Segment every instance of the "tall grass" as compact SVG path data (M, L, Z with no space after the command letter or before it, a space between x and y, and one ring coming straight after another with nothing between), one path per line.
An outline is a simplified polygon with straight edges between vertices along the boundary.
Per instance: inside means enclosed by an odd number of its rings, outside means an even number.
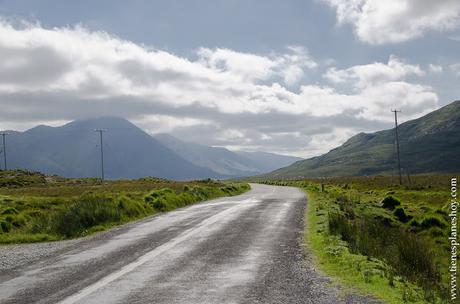
M410 281L418 284L424 288L426 292L426 297L428 301L434 298L434 294L442 290L441 276L435 261L435 255L429 243L420 237L399 227L391 227L380 221L373 218L361 218L351 219L340 213L329 213L328 220L329 231L331 234L338 235L349 244L349 248L351 252L360 254L385 260L387 264L391 265L396 274L404 277Z
M304 189L311 195L310 206L314 205L316 209L309 209L311 220L318 223L315 229L306 231L308 237L318 240L315 254L323 258L327 271L351 285L373 293L386 300L398 300L392 303L412 302L421 303L447 303L449 282L447 277L450 258L447 240L449 219L447 215L450 198L449 187L452 174L425 174L411 177L412 184L398 185L396 179L390 176L348 177L326 178L292 181L278 181L268 180L263 182L269 184L296 186ZM380 286L370 284L360 265L354 267L353 260L364 258L368 264L375 260L380 261L386 266L370 267L373 271L384 271L388 285ZM340 253L345 247L349 248L344 254Z
M92 195L87 195L80 198L67 208L56 213L51 218L50 232L67 237L72 237L84 234L91 228L99 225L122 222L133 218L137 218L153 213L149 206L124 197L117 199L107 197Z
M209 180L186 182L179 182L150 178L128 181L109 181L102 186L86 179L81 181L73 179L57 180L54 185L40 184L38 180L33 186L31 182L44 176L37 173L19 172L13 171L5 177L8 181L8 187L0 187L0 243L30 242L71 238L89 234L93 232L106 229L113 226L160 212L170 211L197 202L218 197L236 195L244 192L250 189L249 184L239 183L232 184ZM19 186L11 186L11 181L18 182Z

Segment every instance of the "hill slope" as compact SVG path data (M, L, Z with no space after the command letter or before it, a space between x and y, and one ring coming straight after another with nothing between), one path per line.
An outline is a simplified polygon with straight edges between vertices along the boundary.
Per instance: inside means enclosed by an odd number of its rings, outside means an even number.
M283 167L301 159L294 157L262 152L234 152L224 148L216 147L210 147L198 144L183 141L167 134L159 134L154 137L160 142L183 158L198 166L208 168L219 174L229 177L236 177L254 175L269 172L275 169Z
M22 168L40 171L49 174L56 174L68 177L96 177L100 175L99 137L93 130L97 128L105 128L109 130L104 133L105 171L107 178L136 178L146 176L154 176L173 179L189 179L219 176L215 172L195 165L183 159L143 131L128 121L120 118L106 117L102 118L75 121L60 127L38 126L32 129L9 136L8 143L9 168Z
M260 172L269 172L274 170L280 168L293 164L295 162L303 159L299 157L290 156L258 151L252 152L236 151L235 153L250 160L254 166L256 166Z
M417 119L403 123L398 128L400 136L401 163L404 173L445 172L460 172L460 101L456 101L446 106ZM351 138L341 146L323 155L294 163L290 166L274 171L263 177L269 178L290 178L313 177L344 176L380 174L392 174L396 167L394 141L394 128L369 134L361 133Z

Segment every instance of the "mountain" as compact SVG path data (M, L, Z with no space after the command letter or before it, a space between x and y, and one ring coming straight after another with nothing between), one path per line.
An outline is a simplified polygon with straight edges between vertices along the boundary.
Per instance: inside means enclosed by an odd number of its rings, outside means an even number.
M297 161L302 160L302 158L298 157L289 156L272 153L256 151L252 152L236 151L235 153L241 156L250 160L254 166L256 166L260 172L269 172L274 170L280 168L290 165Z
M460 172L460 101L456 101L420 118L403 123L398 128L400 143L401 165L405 174L436 172ZM320 156L296 162L290 166L271 172L263 177L268 178L292 178L365 175L380 174L392 174L396 172L395 133L395 128L368 134L360 133L346 141L343 145Z
M154 137L160 142L183 158L198 166L208 168L219 174L229 177L237 177L253 175L269 172L275 169L283 167L293 163L301 158L262 152L234 152L224 148L216 147L210 147L180 140L168 134L159 134Z
M39 171L49 174L56 174L68 177L96 177L100 175L100 157L99 134L94 132L94 129L103 128L108 130L103 133L104 149L105 174L107 178L136 178L146 176L154 176L179 180L219 176L210 169L197 166L182 158L127 120L114 117L99 118L73 121L61 127L38 126L24 132L18 132L8 137L8 143L7 147L9 168L22 168Z

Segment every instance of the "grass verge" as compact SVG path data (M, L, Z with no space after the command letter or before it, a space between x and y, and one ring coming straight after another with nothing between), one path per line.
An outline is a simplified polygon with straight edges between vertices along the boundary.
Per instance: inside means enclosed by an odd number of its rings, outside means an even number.
M64 179L56 177L46 177L40 174L23 171L1 172L0 182L0 244L34 242L59 240L83 236L118 225L159 213L169 211L198 202L225 196L231 196L240 194L251 189L247 183L226 183L210 180L186 182L178 182L152 178L148 178L136 180L110 181L103 185L98 184L96 179Z
M386 303L450 303L448 298L450 250L447 238L449 234L448 215L450 175L424 175L412 177L412 183L396 185L391 177L336 178L315 180L285 181L262 181L268 184L296 186L304 190L310 198L306 214L305 240L320 268L338 284L377 298Z
M347 243L338 236L325 233L328 229L327 214L322 205L327 202L327 198L321 197L321 195L312 191L306 191L308 195L309 199L306 215L305 240L316 259L317 263L323 271L341 286L348 286L357 289L363 294L373 296L387 303L395 304L406 303L426 303L423 296L423 291L415 285L392 273L392 268L382 260L351 252Z

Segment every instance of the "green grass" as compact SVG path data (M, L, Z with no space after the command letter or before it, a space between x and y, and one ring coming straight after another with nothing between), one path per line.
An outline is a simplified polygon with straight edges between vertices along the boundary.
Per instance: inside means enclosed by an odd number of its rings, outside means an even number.
M95 179L66 179L54 176L47 176L37 173L22 171L1 171L0 176L0 244L48 241L58 240L88 235L97 231L105 230L115 226L162 212L169 211L201 201L219 197L237 195L249 190L249 185L244 183L226 183L210 180L179 182L153 178L146 178L135 180L128 180L108 181L102 185Z
M336 236L327 234L326 210L321 206L326 202L324 198L314 192L308 192L309 200L308 209L306 214L305 241L315 257L317 263L324 272L333 278L335 283L341 286L345 285L358 290L363 294L370 295L382 300L386 303L397 304L404 303L404 298L411 303L425 303L420 289L399 277L392 276L390 267L384 262L378 259L370 258L360 254L355 254L351 253L347 243ZM343 293L351 291L347 289Z
M380 299L386 303L447 303L449 254L450 250L447 238L449 231L447 216L451 175L422 175L412 177L411 184L395 185L396 179L380 176L370 177L335 178L315 180L287 181L268 181L264 183L296 186L305 190L309 197L306 219L305 239L312 251L320 268L342 286L347 286Z

